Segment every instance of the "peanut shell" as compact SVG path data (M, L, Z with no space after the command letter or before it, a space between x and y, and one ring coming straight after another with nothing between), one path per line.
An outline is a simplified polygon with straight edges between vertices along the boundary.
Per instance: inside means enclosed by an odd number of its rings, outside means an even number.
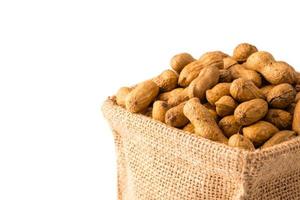
M195 134L211 140L216 141L227 144L228 140L223 134L214 119L209 113L208 109L203 106L200 102L198 98L191 98L185 105L183 111L185 115L191 122L195 128Z
M279 129L281 130L286 129L290 127L292 123L292 115L288 112L284 110L278 109L269 109L268 112L265 117L265 121L267 121L273 124Z
M268 85L266 86L265 86L261 88L260 89L261 92L265 97L266 100L267 96L271 90L276 86L274 85Z
M116 96L116 101L118 105L125 107L125 103L126 97L130 92L133 89L129 87L122 87L117 91Z
M216 111L219 116L222 117L233 114L235 109L238 105L235 101L231 96L223 96L215 103L216 107Z
M249 125L254 123L258 121L264 117L267 114L268 110L268 105L266 101L262 99L252 99L254 100L247 101L238 105L234 112L234 116L237 122L242 125Z
M220 69L219 72L220 75L219 80L220 83L228 83L232 82L233 78L230 71L226 69Z
M241 127L241 126L235 119L233 115L229 115L231 116L226 116L221 119L218 124L219 126L223 132L225 136L230 137L234 134L238 133Z
M176 55L171 58L170 65L174 71L175 70L178 73L180 73L185 66L194 61L196 60L189 54L187 53L181 53Z
M159 88L153 81L149 80L148 80L137 85L126 97L125 103L126 105L126 109L130 111L131 112L136 113L142 111L147 108L150 104L150 103L154 101L159 92Z
M228 95L230 95L230 89L231 83L219 83L216 85L211 89L206 90L206 98L209 103L213 105L222 97Z
M188 94L190 98L197 97L201 100L203 100L205 97L205 91L211 88L217 84L219 79L219 69L215 66L210 66L205 68L204 68L196 79L192 81L188 88Z
M164 101L168 101L171 97L175 97L179 95L184 89L185 88L176 88L168 92L161 93L158 97L158 99Z
M289 105L295 101L296 92L292 85L285 83L278 85L271 89L267 96L267 100L271 107L278 108L285 108Z
M298 101L295 108L294 113L292 126L292 130L294 130L299 136L300 134L300 101Z
M233 81L230 88L230 93L233 98L239 102L249 101L249 100L253 99L260 98L264 99L264 96L259 89L255 85L252 81L241 78L240 78Z
M239 62L245 62L250 55L258 51L256 47L253 45L246 43L242 43L235 47L235 48L233 52L233 58Z
M173 107L178 105L183 102L188 100L189 99L188 92L188 88L186 88L181 91L177 93L176 91L176 95L172 95L168 100L169 101L167 101L169 105Z
M277 144L280 144L281 143L289 140L296 137L296 133L293 131L283 130L285 131L282 131L278 132L274 135L261 146L261 149L263 149L271 147Z
M251 151L254 151L255 149L254 145L253 144L248 138L243 136L244 135L237 134L235 134L231 136L228 141L228 146L235 147Z
M254 146L257 147L261 146L264 143L276 133L280 131L272 124L268 122L264 121L259 121L254 124L247 127L243 128L243 135L253 142Z
M184 102L180 104L172 108L171 108L166 112L165 117L165 123L170 126L179 128L184 126L189 123L189 122L188 118L184 115L183 110L183 108L186 102Z
M162 92L167 92L172 90L177 87L178 77L177 73L171 70L165 70L158 76L153 79L153 80L159 87Z
M166 103L168 102L158 100L153 103L152 116L153 119L163 122L165 122L165 116L168 109L170 108L168 104Z

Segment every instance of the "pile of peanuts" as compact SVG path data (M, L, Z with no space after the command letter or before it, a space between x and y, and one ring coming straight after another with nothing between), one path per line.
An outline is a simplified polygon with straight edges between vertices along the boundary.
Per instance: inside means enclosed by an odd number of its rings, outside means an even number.
M133 87L123 87L119 89L115 96L116 103L133 113L140 113L171 126L202 137L231 146L252 151L258 148L264 149L297 137L300 133L300 73L296 72L294 68L285 62L276 60L269 52L259 51L253 44L243 43L235 47L231 56L220 51L205 52L198 60L186 52L173 56L169 65L173 68L164 71L156 77L138 84Z

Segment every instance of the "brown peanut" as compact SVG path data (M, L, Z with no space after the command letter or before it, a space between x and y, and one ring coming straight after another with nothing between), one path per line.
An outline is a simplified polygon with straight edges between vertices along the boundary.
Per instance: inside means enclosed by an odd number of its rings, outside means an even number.
M224 64L222 55L218 53L210 52L203 54L200 59L193 62L184 67L179 76L178 83L179 85L183 87L187 87L194 79L196 79L202 70L203 68L213 66L219 68L223 68Z
M196 79L192 81L188 88L188 95L190 98L197 97L201 100L203 100L205 97L205 91L211 88L217 84L219 79L219 69L215 66L211 66L209 67L204 68Z
M165 116L165 123L171 126L179 128L184 126L189 123L189 122L188 118L184 115L183 110L183 108L186 102L184 102L174 107L169 109L166 113Z
M289 105L295 101L296 92L292 85L285 83L278 85L271 89L267 96L267 100L271 107L278 108L285 108Z
M163 122L165 122L165 116L168 109L170 108L168 104L166 103L168 102L158 100L153 103L152 116L153 119Z
M213 118L209 113L208 109L203 106L197 98L193 98L186 102L183 111L185 115L191 122L195 128L195 134L202 136L202 137L223 143L227 144L228 140L223 134L222 132Z
M226 69L220 69L219 72L220 76L219 74L219 82L222 83L227 83L232 82L233 78L230 71Z
M261 88L260 89L261 93L265 96L265 99L267 99L267 96L271 90L276 86L274 85L269 85L265 86Z
M274 57L269 53L264 51L258 51L249 56L248 58L245 66L249 69L255 70L256 71L262 74L265 79L272 84L277 84L286 83L293 84L296 80L296 73L292 67L286 63L281 61L275 61Z
M229 115L231 116L226 116L220 120L218 124L222 131L223 131L224 135L228 137L228 138L232 136L234 134L238 133L241 127L241 126L235 119L233 115Z
M125 103L126 97L130 92L133 89L129 87L122 87L117 91L116 96L116 101L118 105L125 107Z
M243 132L244 136L251 140L256 147L260 146L270 138L276 133L280 131L272 124L268 122L264 121L260 121L247 127L243 128Z
M176 55L171 58L170 65L174 71L175 70L178 73L180 73L185 66L194 61L196 60L189 54L187 53L181 53Z
M205 67L202 62L201 60L195 60L187 65L183 68L179 75L178 84L183 87L187 87L199 74L201 70Z
M230 89L231 83L220 83L216 85L211 89L206 90L206 98L208 102L212 105L216 105L214 104L222 97L228 95L230 95Z
M247 101L238 105L234 112L234 116L237 122L242 125L249 125L258 121L264 117L267 113L268 109L268 105L266 101L262 99L252 99L254 100Z
M227 57L229 57L229 55L221 51L211 51L207 52L201 55L202 56L198 59L201 60L205 63L211 63L211 61L217 61L222 60ZM224 67L223 62L221 63L217 62L220 64L218 66L221 70Z
M258 51L256 47L253 45L246 43L242 43L235 47L235 48L233 52L233 58L239 62L245 62L250 55Z
M183 102L188 100L189 98L188 92L188 88L185 88L176 95L172 95L168 100L169 101L167 101L169 105L173 107L174 106L176 106Z
M153 82L155 82L162 92L167 92L172 90L177 87L178 77L178 76L175 71L169 70L165 70L158 76L153 79Z
M223 96L215 103L216 107L216 111L219 116L222 117L233 114L235 109L238 105L235 101L231 96Z
M282 131L278 132L274 135L261 146L261 149L263 149L271 147L275 145L289 140L295 137L296 137L296 133L293 131L283 130L285 131Z
M235 134L231 136L228 141L228 145L232 147L235 147L251 151L254 151L255 149L254 145L253 144L248 138L243 136L244 135L237 134Z
M125 103L126 105L126 109L134 113L142 111L147 108L150 104L150 103L154 101L154 100L158 94L159 90L159 88L153 81L149 80L148 80L137 85L126 97Z
M256 71L248 69L245 66L245 64L241 65L237 63L237 61L229 57L223 59L224 63L224 68L229 70L232 77L234 79L242 78L246 80L250 80L258 87L260 87L262 83L262 80L260 75Z
M300 134L300 101L298 101L295 108L294 113L292 126L292 130L294 130L299 136Z
M255 85L252 81L241 78L240 78L233 81L230 88L230 93L233 98L239 102L249 101L249 100L253 99L260 98L264 99L264 96L259 89Z
M158 97L158 99L164 101L168 101L171 97L175 97L179 95L184 89L185 88L175 88L177 89L173 89L172 91L161 93Z
M265 120L275 125L278 129L283 130L281 129L286 129L290 127L292 123L292 115L288 112L284 110L278 109L269 109L268 112L265 117Z

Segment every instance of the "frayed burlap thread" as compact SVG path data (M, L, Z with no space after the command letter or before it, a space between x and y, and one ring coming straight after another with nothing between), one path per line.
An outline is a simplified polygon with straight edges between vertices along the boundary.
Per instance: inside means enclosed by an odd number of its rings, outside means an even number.
M298 138L265 150L258 150L251 152L229 147L188 133L171 127L140 114L133 114L116 105L113 100L108 99L102 106L102 110L113 131L117 151L118 173L118 200L243 200L286 200L300 199L300 142Z

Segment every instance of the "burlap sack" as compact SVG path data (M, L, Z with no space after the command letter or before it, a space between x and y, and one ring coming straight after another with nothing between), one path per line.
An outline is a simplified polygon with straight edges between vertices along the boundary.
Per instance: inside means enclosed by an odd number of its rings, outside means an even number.
M117 152L118 168L118 196L120 200L209 200L220 199L225 200L229 199L240 200L280 200L285 199L289 200L300 199L300 142L299 138L262 151L248 152L217 143L211 141L165 125L140 114L133 114L118 106L112 100L107 100L103 105L102 110L105 117L109 122L113 130Z

